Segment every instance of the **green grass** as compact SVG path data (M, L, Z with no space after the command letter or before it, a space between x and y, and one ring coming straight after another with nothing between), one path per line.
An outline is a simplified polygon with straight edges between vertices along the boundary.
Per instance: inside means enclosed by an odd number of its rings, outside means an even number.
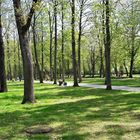
M16 83L9 83L9 93L0 93L0 140L140 140L140 93L136 93L121 91L108 91L100 89L84 88L80 87L76 88L70 87L59 87L51 85L43 84L35 84L35 92L37 100L37 104L31 104L21 105L23 90L23 85L15 82ZM33 135L28 135L24 132L27 128L35 125L43 125L46 124L54 129L51 133L47 134Z
M140 87L140 77L137 77L133 78L121 78L123 79L112 78L112 85L117 86L127 86L136 87ZM83 78L83 82L82 80L83 83L98 84L103 85L105 83L104 80L105 82L104 78Z

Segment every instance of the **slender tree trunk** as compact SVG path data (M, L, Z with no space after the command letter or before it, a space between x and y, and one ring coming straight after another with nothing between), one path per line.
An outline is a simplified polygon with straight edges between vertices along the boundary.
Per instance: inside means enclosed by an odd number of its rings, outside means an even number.
M135 28L136 27L132 26L131 31L131 52L130 56L131 54L130 65L130 69L129 78L133 78L133 67L134 63L135 51ZM131 7L132 5L131 9L132 7L131 11L131 14L133 18L134 16L134 1L132 1Z
M99 71L100 78L104 77L104 68L103 55L103 46L101 42L100 37L100 35L99 37L100 31L99 29L99 35L98 33L97 37L99 42L99 47L100 61L100 73ZM103 22L102 24L104 24ZM103 44L104 44L104 43L103 42Z
M65 81L65 68L64 55L64 4L62 0L62 80Z
M73 86L76 86L74 87L78 86L77 74L77 70L76 55L76 51L75 36L75 0L72 0L71 6L72 12L72 19L71 23L72 29L72 54L73 66L73 70L74 84Z
M104 76L104 69L103 56L103 48L101 46L100 51L100 78L103 78Z
M103 34L103 45L105 49L105 44L106 44L106 36L105 36L105 0L103 0L103 11L102 11L102 34ZM106 82L106 68L105 68L106 66L104 66L104 69L103 69L104 70L104 77L105 77L105 85L107 82ZM105 56L105 53L104 53ZM105 65L107 65L105 64ZM106 62L105 62L106 63Z
M51 17L51 14L49 10L48 12L49 17L49 21L50 35L50 80L53 81L53 71L52 58L52 45L53 37L52 39L53 33L53 25Z
M118 69L117 62L115 62L114 69L116 77L118 77L119 73L118 75Z
M93 49L91 52L91 62L92 74L92 78L96 77L95 76L95 53Z
M35 60L37 69L39 76L40 83L43 83L43 79L42 74L40 68L39 62L38 59L37 48L36 35L36 30L35 29L36 23L35 14L34 16L34 20L32 28L33 36L34 52L35 54Z
M111 82L111 69L110 60L111 62L110 57L110 52L111 46L110 31L110 7L109 0L106 0L106 4L105 2L106 8L106 34L105 49L105 55L106 69L106 83L107 87L106 88L107 90L111 90L112 89Z
M4 46L2 32L2 26L1 11L1 3L2 3L0 0L0 92L6 92L7 90L6 78L5 67L5 61Z
M17 68L16 55L16 42L15 33L14 36L14 79L17 80Z
M78 73L79 83L83 82L82 81L81 70L81 43L82 29L82 20L83 12L84 0L82 0L81 3L80 7L80 11L79 24L79 28L78 41Z
M132 53L131 58L130 65L130 69L129 78L133 78L133 71L134 59L134 55Z
M130 65L130 69L129 78L133 78L133 70L134 64L135 50L135 45L134 47L135 43L135 36L134 27L132 27L132 38L131 36L132 40L131 51L131 56Z
M44 75L44 43L43 30L43 23L41 22L42 29L42 33L41 44L41 57L42 55L41 60L42 65L40 66L42 66L41 69L41 74L43 79Z
M91 64L90 62L89 64L90 60L89 61L88 63L88 59L87 61L88 67L88 73L90 76L91 78L92 76L92 70L91 66L92 68Z
M104 67L103 54L103 46L101 45L99 36L98 34L99 44L100 50L99 48L100 56L100 78L104 77Z
M67 65L68 78L70 78L70 62L68 58Z
M86 74L86 70L84 62L83 63L83 78L85 78Z
M57 0L55 0L54 8L54 12L55 24L55 38L54 51L54 84L57 84Z
M129 74L125 61L124 62L124 66L126 73L127 78L129 75Z
M20 47L18 43L18 73L19 81L23 80L22 79L22 72L21 63L21 59L20 54L21 56L20 51Z
M7 67L8 73L8 80L12 81L13 78L12 75L11 60L11 52L9 44L9 35L8 32L6 38L7 36L6 40L7 38L7 57L8 55L7 60L7 65L8 69Z

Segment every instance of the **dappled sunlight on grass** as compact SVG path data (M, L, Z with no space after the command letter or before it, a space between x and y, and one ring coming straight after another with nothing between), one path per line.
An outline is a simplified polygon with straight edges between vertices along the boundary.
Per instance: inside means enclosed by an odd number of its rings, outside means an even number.
M52 140L56 139L75 140L90 140L101 139L99 140L110 139L118 140L120 139L124 140L133 139L140 139L140 99L140 93L127 92L123 91L108 91L101 89L96 89L80 87L75 88L71 87L60 87L52 85L43 84L39 84L35 83L35 91L37 103L33 104L29 104L21 105L22 96L23 92L23 83L15 83L9 83L9 92L7 93L0 94L0 139L19 139L44 140L48 139ZM43 124L53 127L54 131L48 134L32 135L27 135L24 130L30 126L39 125Z

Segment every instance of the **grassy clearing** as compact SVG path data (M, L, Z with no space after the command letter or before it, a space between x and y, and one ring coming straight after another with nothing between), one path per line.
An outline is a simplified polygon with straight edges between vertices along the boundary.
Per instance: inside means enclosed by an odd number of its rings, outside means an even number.
M35 90L37 101L37 103L32 105L31 104L21 105L22 96L23 92L23 85L19 83L9 83L9 92L7 93L0 94L0 140L7 140L139 140L140 138L140 93L136 93L121 91L108 91L100 89L83 88L79 87L78 88L68 87L59 87L51 85L41 84L35 84ZM36 125L44 125L44 124L48 125L54 128L54 131L49 134L31 135L27 135L24 130L25 130L29 127Z

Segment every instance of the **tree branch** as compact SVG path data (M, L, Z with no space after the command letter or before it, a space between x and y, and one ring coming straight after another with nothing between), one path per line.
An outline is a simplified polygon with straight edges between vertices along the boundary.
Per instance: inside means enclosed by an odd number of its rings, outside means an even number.
M41 0L33 0L31 9L30 10L30 11L27 16L27 22L26 23L22 28L22 29L25 33L30 27L33 15L35 11L35 7L34 7L36 3L40 1Z

